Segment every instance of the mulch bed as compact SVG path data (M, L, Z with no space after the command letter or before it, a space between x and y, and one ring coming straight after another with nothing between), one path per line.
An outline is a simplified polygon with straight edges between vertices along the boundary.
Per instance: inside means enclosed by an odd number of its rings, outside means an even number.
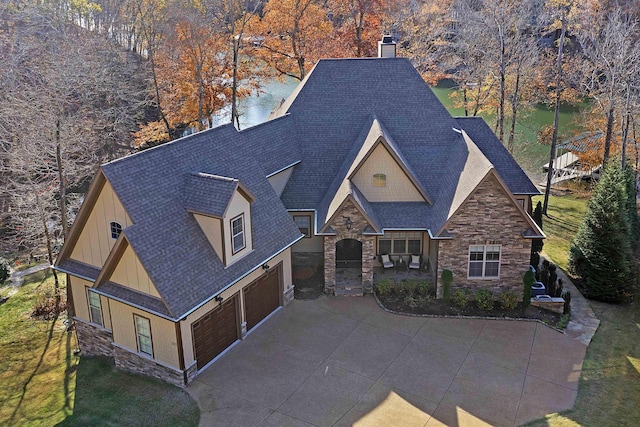
M562 315L557 313L531 306L524 308L521 302L514 310L503 310L497 301L493 310L487 311L476 306L475 301L470 301L468 305L464 308L454 305L451 301L447 301L442 299L432 299L417 302L414 306L410 306L404 303L404 298L394 295L389 295L382 297L376 294L376 296L385 309L395 312L416 315L447 316L479 317L488 318L503 318L536 319L555 327L560 321Z
M293 266L292 269L293 281L295 286L294 291L294 298L300 300L311 300L319 298L323 294L324 286L324 275L323 266Z

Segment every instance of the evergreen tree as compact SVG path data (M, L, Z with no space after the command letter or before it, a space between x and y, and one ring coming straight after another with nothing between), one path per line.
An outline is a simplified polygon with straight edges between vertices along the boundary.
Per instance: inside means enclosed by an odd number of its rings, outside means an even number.
M603 301L616 302L624 300L630 293L632 289L631 265L632 253L629 219L629 205L628 187L624 173L616 162L609 162L590 199L585 216L573 241L570 250L569 269L583 279L585 296Z
M542 218L543 215L542 210L542 205L539 200L532 215L534 222L539 226L541 230L543 229ZM544 243L543 239L534 239L532 242L532 253L538 253L542 250Z

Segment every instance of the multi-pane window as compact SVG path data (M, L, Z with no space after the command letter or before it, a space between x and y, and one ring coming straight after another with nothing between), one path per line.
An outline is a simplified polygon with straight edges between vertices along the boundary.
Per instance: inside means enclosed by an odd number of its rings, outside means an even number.
M88 289L88 298L89 306L90 322L103 326L102 312L100 299L100 295L90 289Z
M387 253L390 254L420 254L422 251L422 232L386 232L378 241L378 253L383 254Z
M476 277L480 278L485 277L499 277L499 270L501 246L499 245L471 245L469 251L469 277Z
M135 315L134 314L136 336L137 336L138 351L146 354L153 357L153 348L152 344L150 323L149 319Z
M121 233L122 231L122 225L117 222L113 221L111 222L110 223L110 230L112 239L117 239Z
M387 178L385 174L379 173L377 173L373 175L373 187L382 188L386 187L387 182Z
M242 214L231 221L232 246L234 254L240 250L244 249L245 245L244 224L244 215Z
M299 229L302 234L306 237L311 237L311 219L309 216L303 215L305 216L294 216L294 221L296 225Z

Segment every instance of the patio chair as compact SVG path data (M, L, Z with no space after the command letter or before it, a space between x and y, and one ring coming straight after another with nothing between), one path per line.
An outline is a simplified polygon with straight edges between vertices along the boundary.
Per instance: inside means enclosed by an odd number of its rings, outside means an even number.
M409 270L417 268L419 275L422 269L422 255L420 255L412 254L410 257L410 261L408 266Z
M379 260L383 267L383 273L386 269L395 267L394 263L390 258L389 254L381 254L383 255L379 255Z

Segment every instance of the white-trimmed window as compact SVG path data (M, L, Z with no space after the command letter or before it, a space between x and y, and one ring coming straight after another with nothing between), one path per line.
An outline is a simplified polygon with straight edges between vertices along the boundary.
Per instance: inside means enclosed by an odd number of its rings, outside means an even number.
M311 217L307 215L294 215L294 221L296 225L304 236L308 238L311 237Z
M110 221L110 231L112 239L117 239L121 233L122 231L122 225L116 221L112 221L111 223Z
M499 270L501 250L501 245L471 245L469 249L469 265L468 276L471 278L495 278L499 277Z
M378 243L378 254L422 254L422 232L385 232L384 235L379 238Z
M231 220L231 226L232 248L234 254L245 248L244 220L244 214L240 214L239 216Z
M153 350L151 334L150 321L149 319L136 315L134 315L135 329L137 338L138 350L141 353L143 353L153 357Z
M373 187L378 188L385 188L387 185L387 178L386 174L381 173L377 173L373 175Z
M89 308L90 321L98 325L103 326L103 322L101 304L100 297L97 293L90 289L87 289Z

